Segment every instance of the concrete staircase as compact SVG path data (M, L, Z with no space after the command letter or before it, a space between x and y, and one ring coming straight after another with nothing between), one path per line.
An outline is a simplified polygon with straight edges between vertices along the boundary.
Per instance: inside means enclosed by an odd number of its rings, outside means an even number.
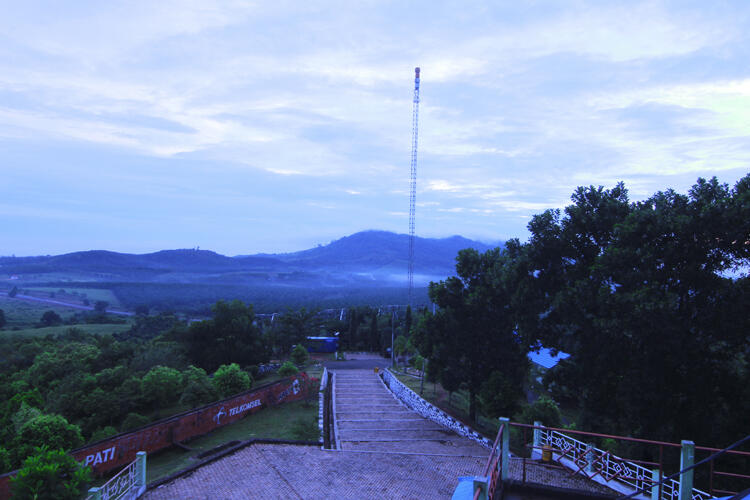
M458 435L454 432L420 416L399 402L385 386L378 375L371 370L337 370L335 374L334 391L334 401L337 436L337 444L342 451L361 451L415 454L428 454L486 458L490 452L476 443Z

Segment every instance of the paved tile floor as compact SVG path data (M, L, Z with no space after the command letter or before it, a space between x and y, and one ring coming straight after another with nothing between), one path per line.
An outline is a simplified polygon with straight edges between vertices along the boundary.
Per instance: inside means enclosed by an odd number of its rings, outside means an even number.
M256 444L204 466L190 474L148 492L145 497L150 500L163 499L341 499L405 499L450 498L460 475L475 475L483 466L483 460L470 457L414 455L408 454L335 451L324 451L317 447L286 445L266 445Z
M396 400L372 370L337 370L335 377L336 421L340 451L330 451L311 446L255 444L219 459L171 482L147 492L147 499L376 499L417 499L450 498L460 476L481 475L489 450L474 442L419 416ZM525 478L540 483L598 491L590 481L570 476L567 472L545 469L529 464ZM522 478L522 463L513 460L510 467L513 479Z

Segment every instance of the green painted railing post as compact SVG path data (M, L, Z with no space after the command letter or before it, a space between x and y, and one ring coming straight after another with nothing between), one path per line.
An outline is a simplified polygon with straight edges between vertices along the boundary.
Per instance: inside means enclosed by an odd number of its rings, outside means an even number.
M661 481L661 477L659 469L652 469L652 480L654 484L651 489L651 500L659 500L659 487L658 482Z
M586 447L585 456L586 461L585 472L590 475L594 473L594 467L593 463L595 459L594 446L592 443L586 443Z
M536 460L541 459L542 455L542 449L541 451L542 443L542 430L535 428L533 431L533 444L531 454L531 459ZM542 427L542 423L538 421L534 421L534 427Z
M473 481L473 486L475 493L478 488L480 489L480 493L477 500L488 500L489 478L481 477L475 477Z
M145 451L139 451L136 455L136 487L139 496L141 494L145 491L147 483L147 455Z
M89 497L93 500L102 500L102 497L101 492L99 487L93 487L88 490Z
M500 425L504 425L501 444L501 462L502 466L501 473L501 480L504 481L508 479L509 471L509 463L510 449L509 445L510 431L510 420L506 417L499 417Z
M693 441L683 440L681 443L681 447L680 472L694 464L695 445ZM685 472L680 475L679 486L679 500L691 500L692 496L693 482L693 470Z

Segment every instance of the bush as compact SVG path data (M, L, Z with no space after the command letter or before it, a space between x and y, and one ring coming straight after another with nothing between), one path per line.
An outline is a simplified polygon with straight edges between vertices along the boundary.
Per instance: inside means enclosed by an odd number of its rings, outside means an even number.
M150 423L150 419L144 416L137 413L131 412L126 417L122 423L121 428L123 432L135 429L146 425Z
M294 349L291 354L292 361L299 366L303 365L309 358L309 354L305 348L302 344L298 344Z
M164 407L177 400L178 396L182 391L182 374L175 369L163 366L155 366L142 378L142 387L143 395L148 402L153 402L160 407Z
M84 441L80 429L77 425L71 424L62 416L53 414L44 414L27 421L19 430L16 440L16 450L18 462L22 460L31 454L36 447L45 446L53 447L54 449L69 450L80 446Z
M232 363L228 365L221 365L214 374L213 379L213 385L221 397L227 397L241 392L250 388L253 381L247 373L241 370L237 363Z
M11 479L11 487L13 499L35 499L78 500L86 490L87 485L91 480L91 469L81 465L71 456L62 450L52 449L45 446L36 449L34 455L27 458L16 476Z
M111 426L108 426L98 429L93 433L89 442L95 442L103 440L114 435L118 434L117 429Z
M493 371L488 379L482 384L479 394L479 400L483 413L490 417L510 416L517 410L519 397L521 391L513 384L512 380L500 371Z
M546 426L551 427L561 427L561 415L560 410L556 402L552 399L546 396L542 396L530 405L526 405L521 413L520 418L521 422L531 424L535 421L539 421Z
M8 450L0 446L0 475L11 470L11 459L10 454Z
M286 377L294 375L299 373L299 369L290 361L286 361L278 370L279 375Z
M51 326L56 326L62 324L63 320L56 312L52 310L47 310L49 311L44 312L41 318L41 324L48 327Z

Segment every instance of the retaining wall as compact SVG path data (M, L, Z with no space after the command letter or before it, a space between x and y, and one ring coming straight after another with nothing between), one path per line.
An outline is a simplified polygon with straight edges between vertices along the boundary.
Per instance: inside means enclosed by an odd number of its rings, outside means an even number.
M150 454L171 447L174 443L187 441L239 420L264 408L290 401L302 399L309 378L304 374L295 377L291 377L244 392L227 399L163 419L138 429L117 435L70 452L76 460L92 467L94 475L101 475L124 466L135 460L137 451L145 451ZM0 499L10 498L10 479L17 471L13 471L0 476ZM306 390L315 390L308 386Z
M394 375L387 369L380 373L384 382L394 395L411 409L420 415L438 424L453 430L458 434L473 440L487 448L491 448L493 443L474 430L425 400L405 385Z

